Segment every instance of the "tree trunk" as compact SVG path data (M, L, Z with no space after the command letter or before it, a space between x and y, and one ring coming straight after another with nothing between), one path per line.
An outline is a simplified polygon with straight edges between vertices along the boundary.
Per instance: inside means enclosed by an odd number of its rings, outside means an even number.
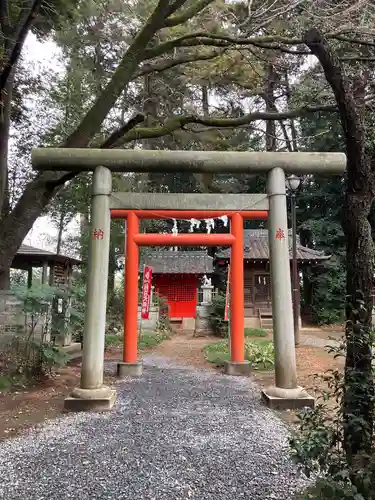
M346 315L347 324L346 328L347 346L345 369L345 385L344 418L347 424L345 428L346 449L349 463L352 464L356 455L370 452L372 447L374 403L373 399L374 393L372 369L372 342L371 338L372 320L372 290L374 270L374 247L371 232L371 228L368 218L373 198L372 194L362 195L358 193L348 184L343 214L343 227L347 241L346 255L347 261L347 275L346 290L347 294ZM358 417L358 422L354 421L353 416ZM364 163L369 160L363 159Z
M343 404L344 428L344 443L348 464L353 468L351 478L361 491L360 479L356 473L355 466L363 463L363 456L371 452L373 443L374 387L372 372L372 342L370 333L372 328L372 287L374 271L374 250L370 226L368 219L375 191L375 182L371 159L366 150L366 136L364 122L364 98L366 81L360 74L352 87L342 68L339 60L331 50L327 42L316 29L311 29L304 35L304 41L320 62L335 96L345 137L347 160L347 181L342 223L347 242L347 277L346 332L347 348L345 368L345 383Z
M0 221L9 213L10 209L9 184L8 173L8 149L11 113L12 96L14 81L14 71L12 71L6 85L6 89L4 93L3 100L2 118L0 121ZM0 273L0 289L3 290L9 289L10 285L10 264L4 273Z
M84 213L80 213L80 258L82 262L87 263L88 257L88 236L90 229L90 225L89 216L88 212Z
M301 312L302 320L303 318L306 323L310 324L314 322L313 307L313 285L310 278L311 274L311 268L308 266L302 266L302 277L303 309ZM307 230L301 230L300 235L301 245L308 248L312 248L312 238L311 231Z
M73 148L80 148L87 147L100 128L108 113L112 109L123 90L133 77L145 55L146 47L157 31L163 27L165 19L171 11L168 0L159 0L158 5L136 37L124 56L106 87L78 126L66 140L62 147ZM68 180L72 179L74 175L70 173L52 172L43 172L28 184L13 210L1 220L0 227L0 286L9 269L15 254L35 222L60 187Z
M9 213L10 207L8 173L8 147L10 126L12 97L14 81L14 70L8 80L5 92L3 98L2 118L0 121L0 220Z
M61 250L62 242L62 238L64 227L64 213L61 213L60 216L58 233L57 242L57 246L56 251L57 255L59 255Z
M265 103L266 107L266 111L275 111L276 107L275 102L275 97L274 92L278 76L274 67L272 64L269 64L266 73L265 88L263 96ZM266 151L272 152L277 150L276 130L276 126L275 121L266 121Z

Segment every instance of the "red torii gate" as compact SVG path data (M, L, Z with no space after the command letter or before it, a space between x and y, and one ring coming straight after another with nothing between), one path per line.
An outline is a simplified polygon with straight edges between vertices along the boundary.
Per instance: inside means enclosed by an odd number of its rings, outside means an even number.
M139 246L231 246L231 282L230 286L231 300L231 327L230 358L231 362L242 366L245 372L248 367L245 363L244 354L244 280L243 261L244 255L243 224L244 220L265 220L268 216L268 211L209 211L199 210L195 211L171 210L111 210L111 219L126 219L126 248L124 302L124 341L123 362L125 366L137 364L138 342L138 287ZM220 217L226 215L230 220L230 233L218 234L161 234L151 233L145 234L139 233L139 219L204 219ZM231 371L229 364L227 370ZM121 363L118 370L121 371Z

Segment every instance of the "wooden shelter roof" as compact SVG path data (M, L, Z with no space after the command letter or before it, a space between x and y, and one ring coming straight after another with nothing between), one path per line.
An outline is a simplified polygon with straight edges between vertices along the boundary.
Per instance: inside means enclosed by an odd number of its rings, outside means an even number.
M44 263L51 264L78 265L82 262L78 259L62 255L27 245L22 244L18 250L16 255L13 260L11 268L16 269L26 269L31 266L34 267L42 267Z

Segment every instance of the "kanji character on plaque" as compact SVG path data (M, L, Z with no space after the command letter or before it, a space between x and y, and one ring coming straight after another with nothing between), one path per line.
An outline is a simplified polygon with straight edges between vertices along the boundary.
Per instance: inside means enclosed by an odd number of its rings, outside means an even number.
M284 231L280 228L278 228L278 230L276 232L276 239L282 241L280 240L285 240L285 235Z
M102 229L94 229L92 233L92 239L97 240L102 240L104 236L104 233Z

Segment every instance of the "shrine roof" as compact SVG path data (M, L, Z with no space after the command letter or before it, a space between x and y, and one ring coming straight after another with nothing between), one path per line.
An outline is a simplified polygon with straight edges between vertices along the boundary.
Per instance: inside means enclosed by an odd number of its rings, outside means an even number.
M24 269L30 266L35 267L42 267L43 263L56 264L63 264L78 265L82 262L78 259L58 254L42 249L23 244L19 248L13 260L11 267L14 269Z
M144 271L142 266L146 265L152 267L154 274L208 274L213 272L213 258L208 255L206 251L180 251L163 250L159 251L146 252L141 258L140 272Z
M260 261L263 260L268 261L269 257L268 230L264 229L249 230L244 230L244 256L246 260ZM297 240L297 260L302 263L314 263L320 261L328 260L330 257L319 251L302 246ZM230 249L224 249L218 251L215 256L218 259L230 259ZM292 259L292 233L290 229L287 235L284 237L288 237L290 256Z

